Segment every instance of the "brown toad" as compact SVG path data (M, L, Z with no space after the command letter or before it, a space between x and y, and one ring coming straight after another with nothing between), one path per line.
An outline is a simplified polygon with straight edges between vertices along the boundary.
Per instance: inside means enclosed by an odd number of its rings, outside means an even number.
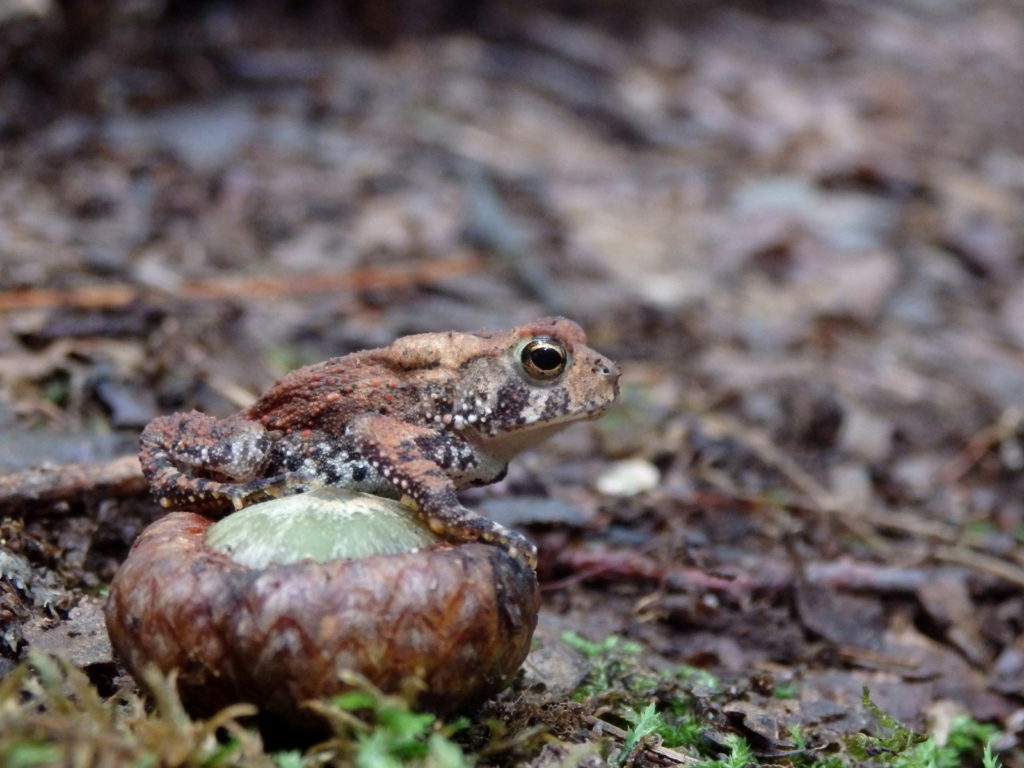
M354 353L295 370L285 376L251 406L223 420L193 411L154 419L142 433L140 461L153 493L163 507L230 511L269 498L325 485L338 485L366 492L411 499L433 531L456 540L494 542L535 565L536 549L526 538L464 508L456 496L457 489L494 482L504 476L510 458L574 421L595 417L608 408L617 397L619 372L615 364L586 346L583 330L572 321L558 317L541 319L506 332L426 333L400 338L387 347Z

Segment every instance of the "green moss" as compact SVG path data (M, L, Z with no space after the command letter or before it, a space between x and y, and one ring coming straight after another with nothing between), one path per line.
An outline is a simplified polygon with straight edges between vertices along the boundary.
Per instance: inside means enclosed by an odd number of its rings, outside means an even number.
M206 720L194 720L184 712L171 679L150 673L146 683L155 693L150 707L137 694L122 690L107 699L99 695L85 674L70 664L35 652L29 660L0 682L0 764L6 768L36 768L101 764L115 768L181 767L186 768L309 768L321 766L468 768L480 759L489 764L511 765L530 759L544 743L561 743L568 760L594 758L598 746L562 743L535 725L511 733L499 722L470 724L465 718L449 722L411 709L401 697L383 695L361 680L353 679L354 690L327 702L309 703L331 723L333 737L305 751L265 752L259 734L239 720L255 712L249 705L233 706ZM706 738L708 694L693 691L712 681L690 667L657 671L645 666L635 644L611 636L594 642L571 635L569 642L594 654L596 674L586 681L594 710L626 729L624 741L605 740L603 749L611 765L644 764L652 739L695 759L702 768L745 768L759 764L748 743L738 733L725 736L726 753ZM770 763L785 768L1003 768L990 747L998 729L965 716L954 718L945 742L906 727L880 709L865 689L861 704L878 722L874 734L851 734L831 744L812 747L799 727L789 729L796 750Z
M30 658L0 683L0 765L30 768L58 765L77 766L101 765L114 767L177 766L192 768L272 767L272 760L264 753L259 736L239 725L238 718L255 712L246 704L230 707L208 720L194 721L185 714L171 681L152 674L146 682L153 687L155 703L150 713L141 697L123 691L106 700L98 695L86 675L71 664L39 653L30 653Z
M638 756L646 739L656 734L662 745L697 759L701 768L743 768L760 764L749 743L738 732L725 735L726 755L704 735L707 727L722 728L721 723L707 720L716 709L712 702L726 691L720 680L705 670L685 666L657 671L644 664L640 646L614 635L592 641L567 631L561 639L587 656L592 668L573 697L590 703L606 720L626 727L625 743L608 751L611 764L627 765ZM783 757L776 757L771 763L786 768L850 768L873 767L917 768L1002 767L989 746L997 731L994 726L982 724L967 717L955 718L945 743L940 745L934 737L911 730L881 710L864 690L862 707L878 721L875 734L849 734L831 743L812 745L801 727L793 724L788 733L794 749ZM779 699L794 698L797 693L795 684L780 685L774 692Z
M913 731L881 710L871 698L869 690L865 687L862 693L862 705L878 721L879 729L876 734L850 734L844 741L848 752L855 759L897 768L958 768L982 762L989 768L997 768L999 761L991 753L990 744L997 731L994 726L980 723L965 715L955 717L944 744L939 744L935 737Z
M150 672L146 682L154 693L152 707L132 692L120 691L106 700L98 694L85 674L69 663L35 652L29 660L0 682L0 766L7 768L41 768L101 765L110 768L307 768L322 766L468 768L473 762L450 737L468 725L464 718L447 724L431 715L415 712L398 696L386 696L368 687L326 702L310 704L326 715L334 730L334 737L305 751L265 752L259 733L238 721L256 712L250 705L233 705L207 720L193 720L184 712L172 680Z

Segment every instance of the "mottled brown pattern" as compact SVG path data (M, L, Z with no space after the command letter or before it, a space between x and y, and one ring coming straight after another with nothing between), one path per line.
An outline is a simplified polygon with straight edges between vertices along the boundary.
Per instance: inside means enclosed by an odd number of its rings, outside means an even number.
M384 348L354 353L290 372L249 408L225 420L194 412L155 419L142 434L140 460L153 493L164 507L224 512L275 496L329 484L393 497L410 496L433 531L459 541L484 541L498 544L535 565L536 548L519 534L480 517L459 505L455 490L491 482L503 475L509 459L570 422L599 415L616 400L619 374L616 365L588 347L583 330L569 319L547 317L506 332L429 333L403 337ZM544 354L535 358L529 350L543 347Z
M108 629L116 653L135 676L150 662L163 670L180 669L179 687L185 703L196 713L208 713L235 701L250 701L295 728L314 727L316 719L299 704L344 690L337 674L344 669L357 671L386 691L400 691L411 677L426 684L416 703L445 713L463 708L499 691L526 657L539 607L536 579L523 562L490 545L470 544L400 555L323 563L305 562L253 571L204 546L204 535L212 521L193 513L178 512L161 519L144 532L112 584L106 610Z

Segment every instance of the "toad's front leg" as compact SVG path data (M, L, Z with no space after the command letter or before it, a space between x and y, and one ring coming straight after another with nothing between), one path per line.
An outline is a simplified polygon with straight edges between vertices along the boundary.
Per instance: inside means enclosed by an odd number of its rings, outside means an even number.
M458 499L453 477L468 473L479 459L471 443L457 435L447 432L437 432L384 416L368 415L357 418L347 426L346 435L366 462L387 484L416 503L420 515L435 533L461 541L482 541L501 546L513 556L524 559L533 569L537 566L537 548L523 536L464 507Z
M246 487L264 472L273 443L265 428L257 422L237 418L219 419L194 411L189 413L179 413L157 418L146 427L140 439L140 461L143 472L157 501L165 508L219 510L229 510L249 502Z

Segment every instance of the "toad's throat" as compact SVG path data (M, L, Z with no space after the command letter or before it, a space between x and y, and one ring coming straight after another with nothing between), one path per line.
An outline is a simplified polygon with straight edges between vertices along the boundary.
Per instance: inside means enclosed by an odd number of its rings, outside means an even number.
M462 432L464 436L490 455L508 460L523 451L542 443L552 435L573 423L581 420L578 415L573 418L565 418L561 420L546 422L541 426L531 422L493 435L484 433L476 429L467 429Z

